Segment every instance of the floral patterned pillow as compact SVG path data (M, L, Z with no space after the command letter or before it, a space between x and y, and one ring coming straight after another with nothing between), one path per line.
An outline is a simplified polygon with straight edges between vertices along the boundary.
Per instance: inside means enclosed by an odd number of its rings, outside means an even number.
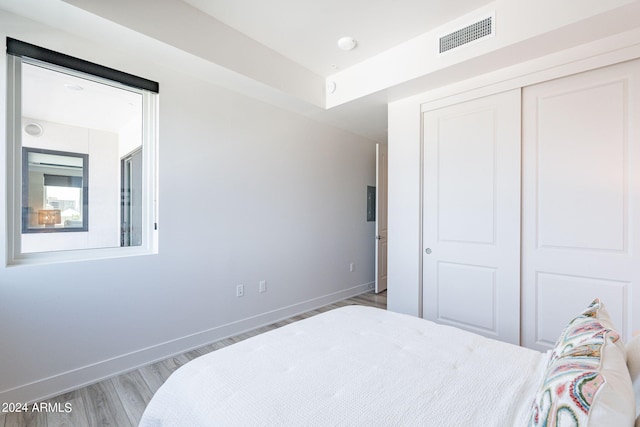
M635 402L628 371L626 367L624 348L619 335L614 329L603 304L596 298L587 309L570 322L559 338L553 350L550 354L545 376L532 405L529 423L529 427L550 426L571 427L605 425L632 425L635 413Z

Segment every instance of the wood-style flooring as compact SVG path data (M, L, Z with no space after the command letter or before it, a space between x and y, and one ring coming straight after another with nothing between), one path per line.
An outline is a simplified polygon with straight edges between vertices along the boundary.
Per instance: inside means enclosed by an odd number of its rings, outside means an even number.
M348 299L239 335L228 338L194 350L138 369L50 399L44 402L51 408L63 410L25 413L0 413L0 427L76 427L113 426L120 427L137 426L146 406L155 392L166 380L172 372L192 359L248 338L302 319L339 307L355 304L386 308L386 293L379 294L368 293ZM64 411L65 405L70 405L72 409L68 413Z

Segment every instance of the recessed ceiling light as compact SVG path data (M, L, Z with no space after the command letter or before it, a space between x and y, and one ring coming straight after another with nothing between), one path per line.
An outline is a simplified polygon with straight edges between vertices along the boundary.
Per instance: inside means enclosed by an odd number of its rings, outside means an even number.
M75 91L83 91L84 89L81 85L67 83L63 86L67 89Z
M24 130L27 134L32 136L39 137L43 132L43 128L40 124L32 122L25 125Z
M348 51L354 49L357 45L357 41L352 37L347 36L339 39L337 43L339 48L343 50Z

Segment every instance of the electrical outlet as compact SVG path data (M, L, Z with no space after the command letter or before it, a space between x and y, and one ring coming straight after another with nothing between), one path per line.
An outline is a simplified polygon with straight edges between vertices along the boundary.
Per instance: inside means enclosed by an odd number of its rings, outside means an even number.
M262 293L266 292L267 290L266 284L266 280L261 280L259 283L259 292Z
M244 295L244 285L241 284L237 286L236 291L236 296L239 297L243 297Z
M349 270L350 272L354 272L355 270L355 262L354 264L353 262L349 264Z

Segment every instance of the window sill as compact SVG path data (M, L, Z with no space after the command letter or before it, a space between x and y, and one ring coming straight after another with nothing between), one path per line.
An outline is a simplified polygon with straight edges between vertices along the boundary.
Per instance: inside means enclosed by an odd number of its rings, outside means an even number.
M64 251L44 252L24 254L17 256L12 259L7 260L7 267L52 264L57 263L89 261L120 258L127 257L149 255L154 255L158 253L157 247L150 248L141 246L136 247L122 247L75 250Z

